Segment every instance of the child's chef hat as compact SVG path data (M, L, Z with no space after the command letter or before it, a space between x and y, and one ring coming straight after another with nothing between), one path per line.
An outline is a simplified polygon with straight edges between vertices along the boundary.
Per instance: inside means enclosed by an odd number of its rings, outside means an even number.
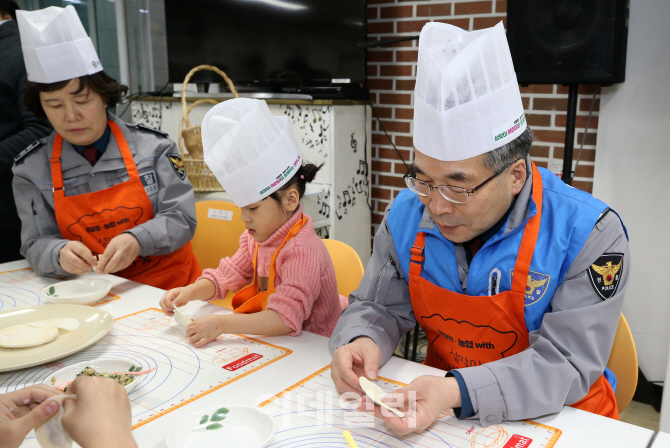
M519 89L502 21L490 29L468 32L448 24L433 22L425 24L420 34L417 73L414 102L414 145L419 152L442 161L457 161L471 158L498 148L518 137L526 128L526 121Z
M302 163L302 157L287 117L272 115L265 101L246 98L237 98L220 103L213 107L204 117L201 128L205 162L237 206L242 207L260 201L280 188L295 175Z
M70 5L64 8L52 7L34 11L16 11L24 60L29 81L40 83L53 83L96 73L103 70L96 51L81 22L74 7Z

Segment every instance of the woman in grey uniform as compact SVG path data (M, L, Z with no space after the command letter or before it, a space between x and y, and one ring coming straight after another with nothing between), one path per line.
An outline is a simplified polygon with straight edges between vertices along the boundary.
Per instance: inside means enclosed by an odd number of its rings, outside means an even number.
M108 112L127 91L127 87L121 85L105 73L73 7L62 8L53 7L31 12L18 11L18 20L28 77L25 99L26 106L38 116L48 118L55 130L50 136L34 142L15 158L13 191L22 225L21 251L38 275L59 277L87 272L92 269L101 274L111 273L143 283L166 289L189 284L199 276L200 268L190 245L196 225L193 189L188 181L175 144L165 134L145 127L128 124Z

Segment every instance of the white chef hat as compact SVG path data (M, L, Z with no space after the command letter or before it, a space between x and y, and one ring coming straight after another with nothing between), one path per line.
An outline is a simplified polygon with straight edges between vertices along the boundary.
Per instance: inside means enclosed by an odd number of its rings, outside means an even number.
M53 83L96 73L103 70L96 51L91 40L88 36L73 6L69 4L66 8L52 7L34 11L28 11L16 10L17 18L28 81L40 83Z
M302 157L287 117L272 115L265 101L247 98L237 98L220 103L208 111L203 120L201 130L205 162L237 206L243 207L261 200L278 190L294 176L302 164Z
M414 102L414 146L420 152L441 161L457 161L471 158L498 148L518 137L526 128L526 121L519 89L502 21L492 28L469 32L448 24L433 22L426 24L420 33L417 74Z

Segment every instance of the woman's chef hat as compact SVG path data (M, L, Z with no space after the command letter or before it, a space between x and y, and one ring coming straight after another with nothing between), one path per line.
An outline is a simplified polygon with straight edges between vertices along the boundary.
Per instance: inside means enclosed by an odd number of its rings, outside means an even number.
M91 40L88 36L73 6L69 4L66 8L52 7L34 11L16 10L21 42L28 80L39 83L53 83L96 73L103 70L96 51Z
M526 121L519 89L502 21L490 29L468 32L448 24L433 22L426 24L420 33L417 74L414 102L414 146L420 152L441 161L457 161L471 158L498 148L518 137L526 129Z
M261 200L278 190L295 175L302 163L302 157L287 116L276 117L272 115L265 101L246 98L237 98L220 103L208 111L203 120L201 128L205 162L237 206L243 207Z

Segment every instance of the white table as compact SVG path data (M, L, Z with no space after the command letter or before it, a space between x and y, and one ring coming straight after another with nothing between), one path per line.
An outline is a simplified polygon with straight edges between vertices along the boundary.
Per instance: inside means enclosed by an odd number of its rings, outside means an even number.
M670 448L670 434L660 431L656 434L656 436L650 448Z
M169 414L134 430L133 435L141 448L164 447L164 436L174 422L187 415L202 408L226 402L231 404L254 405L286 389L330 363L331 357L327 347L327 337L304 332L298 337L288 336L257 338L292 350L291 354L231 384L173 411ZM647 448L654 431L567 407L562 412L534 420L540 423L561 429L562 433L555 448L592 448L597 447L620 448ZM159 289L133 282L110 275L105 277L115 283L112 292L122 298L98 306L112 314L116 318L149 308L156 308L163 291ZM393 357L380 371L380 375L402 382L408 383L418 376L432 374L443 375L441 370ZM232 311L204 303L189 303L189 312L194 318L215 312L228 313ZM28 267L26 260L0 264L0 272ZM37 442L33 439L25 442L22 447L37 447Z

